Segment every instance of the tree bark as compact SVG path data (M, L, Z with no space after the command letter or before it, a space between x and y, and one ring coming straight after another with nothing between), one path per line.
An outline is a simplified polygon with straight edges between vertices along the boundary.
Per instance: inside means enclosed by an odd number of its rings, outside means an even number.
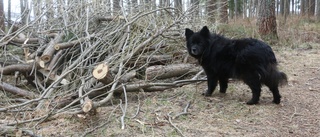
M146 75L146 80L161 79L163 79L172 77L176 77L181 76L189 72L197 72L200 70L192 64L172 64L170 65L160 65L152 66L147 68L145 73Z
M228 23L228 0L220 0L219 4L220 6L219 14L220 16L220 23Z
M0 82L0 90L2 90L6 92L9 92L16 95L24 97L31 99L36 97L37 95L35 93L27 91L11 85L4 82Z
M36 64L32 63L28 63L30 64L16 64L8 66L2 67L0 67L0 71L1 75L10 75L14 74L15 71L18 71L22 73L29 73L33 71L35 69L40 68L40 66Z
M310 17L315 15L315 2L316 4L315 0L309 0L309 4L308 13L309 18ZM319 6L319 5L318 4L318 6Z
M4 33L5 29L5 16L4 9L3 0L0 0L0 28Z
M54 45L60 42L61 42L64 36L64 34L62 33L58 34L57 34L54 39L51 40L48 44L41 57L40 58L41 60L45 62L45 63L50 61L52 59L53 55L55 52L56 51Z
M277 27L275 13L275 1L273 0L260 0L258 6L259 4L258 21L257 19L258 32L264 40L265 39L272 40L276 39L276 40L278 39L277 32Z
M11 22L11 0L8 0L8 21ZM10 24L9 22L8 24ZM2 1L3 1L4 0L2 0Z
M320 0L317 0L317 13L316 18L317 16L317 21L319 21L320 23Z
M216 0L208 0L207 3L208 7L207 5L207 10L208 22L213 23L215 23L216 19L215 21L216 15L216 8L217 10Z

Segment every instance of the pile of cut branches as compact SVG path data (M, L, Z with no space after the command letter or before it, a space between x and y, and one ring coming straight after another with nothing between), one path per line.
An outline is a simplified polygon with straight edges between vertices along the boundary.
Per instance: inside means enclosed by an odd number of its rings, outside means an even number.
M5 120L6 126L38 121L43 121L49 117L62 113L70 113L75 114L91 112L107 102L116 94L127 92L145 92L160 91L199 81L197 77L201 69L194 64L196 61L191 59L186 52L184 38L185 21L191 12L182 12L171 7L159 8L151 10L143 10L129 14L124 11L116 14L107 14L107 10L91 11L89 7L84 6L74 6L82 9L69 8L67 13L62 13L53 18L44 18L43 14L36 16L34 20L24 25L20 25L18 29L10 28L8 33L2 36L0 46L2 47L0 61L2 66L0 67L1 77L0 87L2 93L1 98L7 103L1 103L0 112L18 112L19 116L31 111L36 112L41 110L42 115L32 118L19 118Z

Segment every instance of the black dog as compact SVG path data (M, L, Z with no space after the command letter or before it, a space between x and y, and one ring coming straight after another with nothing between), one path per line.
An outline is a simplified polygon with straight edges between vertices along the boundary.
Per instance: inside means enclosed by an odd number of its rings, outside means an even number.
M210 96L215 89L219 80L220 92L225 94L228 84L228 79L233 78L240 79L249 86L252 91L252 99L246 103L250 105L259 103L262 84L265 84L272 92L274 98L273 102L279 105L281 97L279 93L278 86L287 82L287 77L285 73L278 71L277 66L277 61L271 47L259 40L250 38L238 39L229 39L217 34L211 34L205 25L199 32L194 32L187 28L185 32L187 43L187 48L190 55L197 59L203 68L207 76L208 90L203 94L206 96Z

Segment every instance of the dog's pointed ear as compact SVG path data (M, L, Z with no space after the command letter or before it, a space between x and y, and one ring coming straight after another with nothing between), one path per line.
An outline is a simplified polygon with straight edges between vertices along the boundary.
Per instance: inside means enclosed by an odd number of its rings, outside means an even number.
M185 31L185 35L188 40L191 36L192 34L193 36L194 32L188 28L186 28Z
M201 30L200 33L202 36L209 37L210 36L210 32L208 28L206 27L208 26L204 26Z

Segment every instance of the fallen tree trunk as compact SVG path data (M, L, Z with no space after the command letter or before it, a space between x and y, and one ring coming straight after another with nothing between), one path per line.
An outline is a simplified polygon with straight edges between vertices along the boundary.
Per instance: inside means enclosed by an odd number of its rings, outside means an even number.
M81 43L87 41L85 40L89 40L96 35L93 35L95 34L91 35L87 37L83 37L76 40L75 40L68 42L63 43L59 43L54 46L55 50L60 50L69 48Z
M60 33L56 35L54 39L49 42L41 57L40 58L41 60L45 62L45 63L50 61L52 58L52 57L56 50L55 51L54 45L57 43L61 42L64 36L64 34L62 33Z
M168 78L181 76L187 73L195 73L201 70L200 69L200 68L195 66L194 64L172 64L168 65L161 65L151 66L147 68L145 73L146 75L146 80L161 79L163 79Z
M201 79L197 80L183 80L175 81L171 83L146 83L145 81L141 81L125 85L126 91L127 92L139 92L142 90L146 92L150 92L163 91L167 89L173 88L176 87L180 87L184 85L193 83L197 82L206 81L206 79ZM87 93L88 91L90 93L87 95L90 99L98 97L102 97L108 95L110 91L109 92L107 88L100 88L104 86L103 84L99 84L93 88L87 89ZM75 92L66 96L60 97L53 103L55 108L62 108L74 101L75 100L73 99L78 97L78 94ZM114 91L116 93L121 93L123 92L123 88L122 86L118 86ZM80 101L79 101L72 105L76 105L80 103ZM101 90L96 90L99 89Z
M38 69L40 66L35 63L29 63L27 64L16 64L3 67L0 67L0 73L3 75L10 75L14 74L15 71L18 71L22 73L29 72L33 71L34 69Z
M15 95L21 96L24 97L31 99L36 97L39 96L35 94L35 93L27 91L11 85L4 82L0 82L0 89L6 92L9 92Z

